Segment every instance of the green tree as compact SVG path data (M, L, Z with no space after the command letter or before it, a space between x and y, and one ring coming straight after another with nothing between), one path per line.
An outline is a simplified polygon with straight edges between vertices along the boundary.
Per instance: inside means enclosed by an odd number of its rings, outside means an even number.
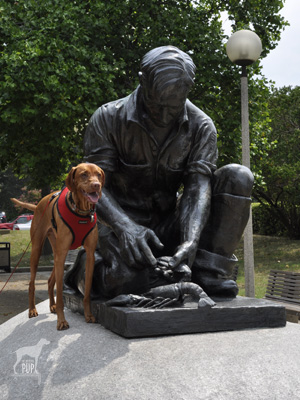
M300 134L300 86L295 87L284 87L280 89L274 89L269 100L269 108L270 112L271 128L264 137L266 144L268 155L267 157L259 157L258 154L254 157L255 163L259 168L261 174L256 183L254 194L271 219L277 218L283 227L283 231L287 232L288 236L295 239L300 239L300 144L299 140Z
M20 197L22 193L25 189L27 183L26 180L20 180L14 175L10 169L0 172L0 212L3 211L6 213L7 220L10 221L14 219L18 214L18 212L14 205L9 198L13 197L17 197L16 198ZM31 198L27 200L32 200Z
M31 187L48 189L48 185L56 186L71 164L78 162L82 156L82 138L87 121L94 110L103 103L128 94L136 85L140 59L151 48L162 45L172 44L191 54L198 69L195 87L189 98L213 118L219 131L220 164L240 160L240 109L239 68L233 66L227 58L224 48L227 39L222 29L220 11L227 11L234 29L252 28L261 36L265 55L276 46L285 23L279 13L284 1L252 0L200 0L196 1L180 0L84 0L80 1L38 0L6 0L0 4L0 56L0 166L5 169L9 164L19 176L30 176ZM250 90L259 92L262 82L251 79ZM260 72L259 62L251 69L252 74ZM252 115L259 107L253 103Z

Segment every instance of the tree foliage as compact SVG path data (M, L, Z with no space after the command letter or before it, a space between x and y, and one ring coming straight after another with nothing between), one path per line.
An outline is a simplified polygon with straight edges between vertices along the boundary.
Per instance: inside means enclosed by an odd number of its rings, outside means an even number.
M198 69L195 87L189 98L212 117L219 130L220 164L240 160L240 104L239 69L228 60L224 49L227 38L222 29L220 11L227 11L234 29L253 28L263 40L264 57L278 42L285 23L279 13L284 1L254 0L104 0L63 0L6 0L0 4L0 137L1 141L0 162L2 168L10 166L21 176L30 176L32 187L43 188L49 184L56 185L72 163L76 163L82 156L82 136L89 117L97 107L106 102L128 94L136 86L140 60L147 51L157 46L172 44L191 54ZM250 90L257 94L265 83L261 80L251 79ZM252 105L249 111L259 119L259 95ZM256 63L250 75L259 74L260 66Z
M16 209L14 205L11 201L10 198L14 197L17 198L21 196L22 192L25 192L26 184L27 184L26 180L21 180L16 177L9 168L4 171L0 171L0 212L3 211L6 213L7 220L10 221L14 219L18 215L18 211ZM31 198L27 200L32 200Z
M300 144L299 140L300 134L300 86L294 88L290 87L284 87L280 89L275 89L269 98L270 124L271 128L265 136L267 147L268 157L254 157L255 163L260 169L261 173L261 179L257 181L254 192L256 197L266 209L270 218L277 218L281 223L287 233L291 238L300 239Z

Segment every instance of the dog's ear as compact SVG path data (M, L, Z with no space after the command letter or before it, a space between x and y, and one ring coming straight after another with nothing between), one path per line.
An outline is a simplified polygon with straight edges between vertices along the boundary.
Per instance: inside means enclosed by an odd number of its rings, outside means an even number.
M68 189L72 192L76 191L75 190L75 183L74 185L75 173L77 168L73 166L69 173L65 181L65 183Z
M105 175L104 171L100 168L101 180L102 187L104 187L105 181Z

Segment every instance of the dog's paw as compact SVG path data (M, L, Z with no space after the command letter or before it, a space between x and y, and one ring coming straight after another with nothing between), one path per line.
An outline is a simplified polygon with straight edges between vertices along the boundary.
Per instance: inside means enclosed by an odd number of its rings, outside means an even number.
M85 315L85 319L87 323L95 323L96 321L95 317L91 314L86 316Z
M56 304L52 305L50 307L50 312L56 314Z
M67 321L65 320L61 321L58 321L57 324L57 330L65 330L69 328L69 325Z
M29 309L29 318L37 317L38 316L38 312L37 312L36 308L32 309Z

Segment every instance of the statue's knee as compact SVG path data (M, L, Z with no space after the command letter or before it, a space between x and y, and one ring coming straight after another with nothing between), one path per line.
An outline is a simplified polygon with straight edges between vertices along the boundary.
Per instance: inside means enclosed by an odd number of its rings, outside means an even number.
M249 168L245 166L237 164L229 164L219 169L214 173L215 177L214 194L222 193L226 193L234 195L241 196L250 197L254 181L253 175Z

